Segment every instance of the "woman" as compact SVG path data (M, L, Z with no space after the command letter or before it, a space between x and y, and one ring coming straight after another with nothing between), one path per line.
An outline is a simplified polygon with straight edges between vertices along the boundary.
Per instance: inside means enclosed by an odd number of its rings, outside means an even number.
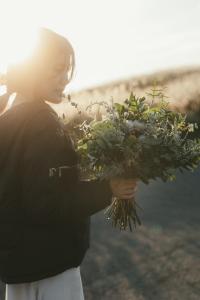
M90 216L108 206L111 202L112 195L127 199L132 198L137 183L133 180L121 179L85 181L80 181L77 166L77 157L73 145L62 124L56 112L45 101L59 104L62 100L62 92L72 78L75 66L74 50L67 39L48 29L41 28L37 45L31 56L22 63L9 67L6 75L7 93L1 97L0 102L1 113L0 122L0 171L0 268L0 278L6 285L6 300L24 300L41 299L45 300L84 299L80 271L80 265L89 246ZM8 110L7 106L9 97L13 92L17 93L13 104Z

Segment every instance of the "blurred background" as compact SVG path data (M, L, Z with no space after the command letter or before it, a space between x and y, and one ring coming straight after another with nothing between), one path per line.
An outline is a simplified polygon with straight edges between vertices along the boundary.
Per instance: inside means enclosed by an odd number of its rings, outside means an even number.
M22 1L0 0L0 73L5 72L7 64L22 59L30 50L34 42L36 29L40 26L45 26L67 37L74 47L76 59L76 68L74 78L65 90L66 98L69 93L73 99L83 107L92 102L113 99L117 102L122 102L132 90L136 95L143 95L150 90L155 80L164 88L172 109L186 113L191 122L200 123L200 0L194 0L114 0L83 0ZM199 255L200 237L200 170L198 169L193 173L177 174L177 182L164 183L155 180L148 186L140 183L136 197L144 210L140 215L144 224L132 233L120 231L112 228L102 211L92 217L91 245L81 269L86 299L145 300L196 300L200 298L200 259ZM73 109L65 99L60 105L52 105L65 120L72 118ZM4 285L1 285L0 299L4 300ZM4 93L2 87L0 93Z

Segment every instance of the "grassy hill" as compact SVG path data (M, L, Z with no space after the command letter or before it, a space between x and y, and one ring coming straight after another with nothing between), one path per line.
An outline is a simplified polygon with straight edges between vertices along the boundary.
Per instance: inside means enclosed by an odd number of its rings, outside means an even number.
M97 86L90 89L86 89L76 93L72 93L71 96L73 100L79 103L82 107L86 107L91 101L109 101L113 97L114 101L118 102L122 102L129 95L131 91L138 96L143 95L147 92L149 92L155 80L160 87L166 88L165 91L172 108L181 111L186 111L191 109L196 110L200 108L200 66L195 68L183 68L159 72L150 75L134 77L118 81L109 82L108 84Z

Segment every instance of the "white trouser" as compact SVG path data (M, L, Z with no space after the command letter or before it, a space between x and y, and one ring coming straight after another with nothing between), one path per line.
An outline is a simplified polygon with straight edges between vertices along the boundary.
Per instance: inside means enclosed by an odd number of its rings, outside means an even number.
M80 267L69 269L55 276L49 277L41 280L28 283L6 284L6 300L84 300L84 296L80 271Z

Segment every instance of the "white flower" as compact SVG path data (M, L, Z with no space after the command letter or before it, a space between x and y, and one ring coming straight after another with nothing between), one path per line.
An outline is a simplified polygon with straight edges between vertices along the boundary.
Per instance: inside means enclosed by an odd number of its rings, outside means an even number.
M189 124L188 129L189 132L194 132L194 124Z

